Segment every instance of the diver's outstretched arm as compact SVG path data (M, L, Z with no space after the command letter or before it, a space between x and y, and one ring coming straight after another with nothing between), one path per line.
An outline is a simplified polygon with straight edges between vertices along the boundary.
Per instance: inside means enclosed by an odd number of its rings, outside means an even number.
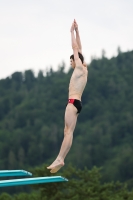
M82 48L81 41L79 33L78 25L75 19L74 20L74 26L76 34L76 39L78 46L78 53L79 51L82 55Z

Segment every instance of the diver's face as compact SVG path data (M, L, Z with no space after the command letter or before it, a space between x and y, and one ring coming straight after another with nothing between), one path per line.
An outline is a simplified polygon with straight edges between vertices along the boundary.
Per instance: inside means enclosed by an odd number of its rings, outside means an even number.
M75 62L71 57L70 61L70 65L74 70L75 66Z

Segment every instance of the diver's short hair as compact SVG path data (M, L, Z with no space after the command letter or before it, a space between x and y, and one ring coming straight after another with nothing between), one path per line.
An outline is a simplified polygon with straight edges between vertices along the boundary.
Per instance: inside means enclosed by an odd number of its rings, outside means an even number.
M84 58L82 54L78 52L79 57L83 65L84 61ZM70 59L73 59L74 62L74 55L72 55L71 54Z

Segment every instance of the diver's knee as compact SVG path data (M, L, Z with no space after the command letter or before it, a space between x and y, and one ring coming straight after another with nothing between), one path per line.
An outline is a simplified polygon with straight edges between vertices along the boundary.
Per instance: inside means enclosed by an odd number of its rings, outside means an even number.
M68 133L68 128L66 126L64 129L64 135L65 137Z
M64 136L66 136L72 134L72 130L69 128L65 127L64 130Z

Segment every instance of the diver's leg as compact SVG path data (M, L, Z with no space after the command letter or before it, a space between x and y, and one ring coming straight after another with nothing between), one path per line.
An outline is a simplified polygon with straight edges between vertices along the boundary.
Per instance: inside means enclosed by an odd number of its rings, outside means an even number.
M55 161L48 167L46 168L51 169L51 173L56 173L64 164L64 160L70 149L72 144L73 137L73 133L76 125L77 119L77 110L74 105L69 103L66 108L65 115L65 124L64 133L64 137L61 147L60 151Z

